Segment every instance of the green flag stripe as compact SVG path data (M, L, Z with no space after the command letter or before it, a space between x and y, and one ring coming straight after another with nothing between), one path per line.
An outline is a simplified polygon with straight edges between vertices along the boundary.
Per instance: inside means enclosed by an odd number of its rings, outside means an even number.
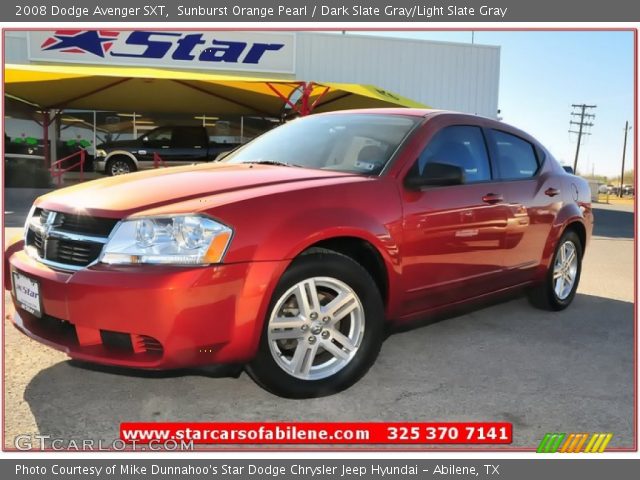
M545 448L544 453L552 453L552 448L555 441L557 437L557 435L556 433L552 433L548 442Z
M550 453L555 453L558 449L560 446L563 439L565 438L566 434L564 433L560 433L555 435L557 435L557 436L553 445L551 449Z
M545 448L552 435L553 434L547 433L543 438L537 450L537 453L543 453L545 452Z

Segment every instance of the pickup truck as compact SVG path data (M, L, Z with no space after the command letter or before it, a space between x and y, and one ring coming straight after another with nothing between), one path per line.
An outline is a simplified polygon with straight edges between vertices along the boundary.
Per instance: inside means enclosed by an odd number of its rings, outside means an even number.
M98 145L96 152L95 167L96 172L103 172L110 176L119 175L154 167L154 154L158 154L167 166L183 165L214 160L221 153L232 150L238 144L228 143L211 143L205 127L199 126L162 126L148 132L136 139L109 142Z

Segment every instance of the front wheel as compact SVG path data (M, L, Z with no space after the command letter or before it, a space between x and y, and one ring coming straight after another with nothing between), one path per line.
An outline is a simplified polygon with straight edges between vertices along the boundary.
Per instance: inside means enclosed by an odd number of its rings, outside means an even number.
M295 260L280 280L270 304L257 356L247 367L248 373L258 384L275 394L289 398L305 398L325 396L348 388L364 375L376 359L383 339L384 309L380 293L369 273L359 264L350 258L337 253L325 251L301 256Z
M124 156L118 156L109 160L106 165L106 171L109 176L114 176L127 174L136 171L136 165L131 159Z
M540 308L557 311L567 308L574 299L580 278L583 253L582 244L577 234L570 230L564 233L558 242L550 267L543 283L533 289L530 293L530 298L533 304Z

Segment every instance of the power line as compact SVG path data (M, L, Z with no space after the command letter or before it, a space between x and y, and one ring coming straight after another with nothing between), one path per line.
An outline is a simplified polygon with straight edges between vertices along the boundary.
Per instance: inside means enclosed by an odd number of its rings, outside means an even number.
M591 133L584 130L593 126L593 122L591 120L595 118L595 114L586 113L589 109L596 109L597 105L577 104L571 104L574 109L571 113L570 128L569 133L574 133L578 135L576 150L573 168L576 173L581 143L583 135L591 135ZM576 131L571 129L571 125L577 126L578 130ZM573 119L577 117L577 121Z

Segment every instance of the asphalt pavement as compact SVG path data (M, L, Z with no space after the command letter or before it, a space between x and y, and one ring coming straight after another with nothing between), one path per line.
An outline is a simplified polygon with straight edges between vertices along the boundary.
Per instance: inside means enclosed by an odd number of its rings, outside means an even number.
M109 442L118 437L118 426L121 421L441 421L506 421L514 423L514 447L536 447L546 432L613 432L610 448L633 448L634 380L634 235L632 206L596 206L595 235L585 255L582 280L573 305L563 312L551 313L534 309L525 298L517 298L391 336L384 344L378 360L367 375L351 389L333 396L309 400L287 400L271 395L254 384L247 376L217 378L200 374L144 375L105 369L91 369L69 361L65 355L41 345L20 334L5 319L5 446L10 449L17 434L38 433L66 439L91 439ZM8 206L6 238L19 231L27 209ZM12 311L6 294L7 314Z

